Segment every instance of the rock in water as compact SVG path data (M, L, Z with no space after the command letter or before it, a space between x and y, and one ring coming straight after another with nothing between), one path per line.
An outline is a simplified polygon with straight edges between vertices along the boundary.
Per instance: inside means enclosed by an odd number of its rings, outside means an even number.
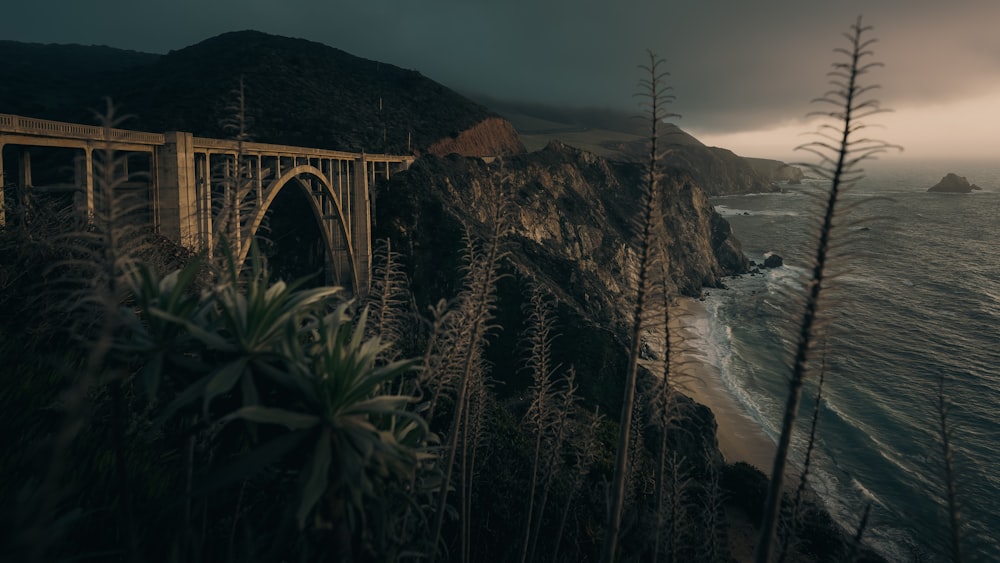
M781 256L776 254L772 254L767 256L763 264L765 268L775 268L783 266L783 260Z
M953 193L970 193L976 190L981 190L980 187L974 184L970 184L966 177L960 176L954 173L948 172L939 183L928 189L928 192Z

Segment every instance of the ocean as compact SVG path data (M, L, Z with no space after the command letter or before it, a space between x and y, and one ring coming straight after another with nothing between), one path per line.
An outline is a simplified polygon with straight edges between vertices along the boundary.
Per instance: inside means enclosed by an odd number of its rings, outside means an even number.
M948 402L966 561L1000 561L1000 271L1000 163L912 162L869 163L867 176L844 194L833 242L832 277L821 304L824 320L813 354L815 368L825 365L825 383L820 409L817 446L811 470L811 484L833 516L848 529L856 528L866 502L873 505L865 542L894 561L943 561L948 535L937 398L942 376ZM719 367L727 388L773 439L778 434L801 309L801 299L811 266L821 202L817 195L827 188L821 181L807 180L800 186L783 186L785 193L730 196L712 199L717 210L728 218L747 256L759 263L771 252L783 256L785 266L726 281L728 290L712 290L704 303L711 319L708 332L710 360ZM801 465L816 391L816 369L806 381L792 462ZM985 189L968 195L926 193L927 189L952 170Z

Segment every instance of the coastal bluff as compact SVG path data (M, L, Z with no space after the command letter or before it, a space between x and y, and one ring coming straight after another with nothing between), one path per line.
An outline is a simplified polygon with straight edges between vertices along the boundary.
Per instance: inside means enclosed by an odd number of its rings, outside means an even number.
M966 177L949 172L935 185L928 189L927 192L946 193L970 193L983 189L975 184L971 184Z

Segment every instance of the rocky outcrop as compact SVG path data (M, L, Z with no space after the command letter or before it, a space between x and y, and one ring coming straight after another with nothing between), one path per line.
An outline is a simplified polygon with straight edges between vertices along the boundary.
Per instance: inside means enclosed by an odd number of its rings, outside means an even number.
M439 156L444 156L454 153L462 156L483 157L508 156L525 152L524 147L511 123L500 117L490 117L463 131L452 137L448 137L438 140L427 148L427 153Z
M765 259L763 265L766 268L778 268L783 266L783 259L780 255L774 254L769 254Z
M983 189L978 186L969 182L966 177L949 172L938 183L927 190L928 192L951 193L969 193Z

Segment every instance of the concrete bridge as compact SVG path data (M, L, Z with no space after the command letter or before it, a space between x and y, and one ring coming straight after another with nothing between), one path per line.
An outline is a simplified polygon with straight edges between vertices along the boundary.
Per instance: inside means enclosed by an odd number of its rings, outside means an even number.
M368 291L371 275L371 206L369 185L411 165L414 156L355 153L320 149L196 137L186 132L150 133L0 114L0 226L13 217L7 217L5 199L16 193L72 193L78 206L91 216L100 211L101 197L95 197L95 158L109 150L117 154L118 172L126 181L115 183L116 189L128 192L142 202L141 216L161 234L189 248L212 253L221 237L226 239L241 265L277 194L291 184L308 196L313 217L323 237L327 283L339 283L361 294ZM32 171L32 154L46 158L46 169ZM52 177L54 167L72 171L72 176Z

